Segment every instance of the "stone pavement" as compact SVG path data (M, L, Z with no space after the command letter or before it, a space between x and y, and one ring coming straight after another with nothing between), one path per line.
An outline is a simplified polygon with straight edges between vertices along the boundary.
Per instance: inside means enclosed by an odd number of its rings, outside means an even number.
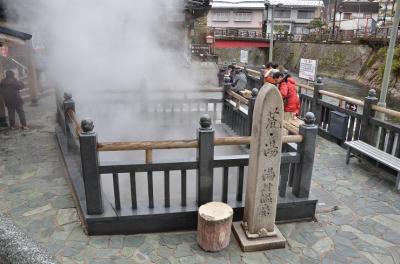
M51 95L41 99L39 108L26 107L27 116L33 126L32 132L0 132L0 210L8 216L19 226L56 256L60 263L196 263L363 263L400 263L400 194L393 192L394 184L381 179L386 174L366 162L359 163L354 159L349 166L345 166L345 151L338 146L323 139L319 139L313 182L313 192L325 197L318 208L317 221L313 222L286 224L278 226L288 241L286 249L252 253L242 253L234 239L227 249L219 253L204 253L196 244L195 232L187 232L141 235L87 237L81 228L67 184L64 178L64 170L54 133L55 121L55 100Z

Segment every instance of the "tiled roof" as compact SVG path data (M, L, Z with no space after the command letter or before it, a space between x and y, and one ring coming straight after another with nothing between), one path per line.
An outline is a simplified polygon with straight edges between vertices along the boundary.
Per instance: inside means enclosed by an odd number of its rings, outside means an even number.
M263 9L265 1L263 0L213 0L212 4L212 8L244 8L259 9ZM322 0L269 0L270 4L273 5L281 4L288 7L323 7L324 5Z

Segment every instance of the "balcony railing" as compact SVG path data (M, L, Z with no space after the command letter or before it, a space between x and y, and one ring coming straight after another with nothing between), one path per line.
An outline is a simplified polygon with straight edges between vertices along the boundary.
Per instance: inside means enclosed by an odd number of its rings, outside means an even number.
M215 38L238 38L259 39L265 39L266 37L265 33L262 32L262 30L257 30L233 28L209 28L209 34L213 34Z

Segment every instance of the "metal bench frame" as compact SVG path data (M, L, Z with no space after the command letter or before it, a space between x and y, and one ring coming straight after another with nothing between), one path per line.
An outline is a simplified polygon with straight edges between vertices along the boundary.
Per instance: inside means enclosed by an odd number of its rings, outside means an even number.
M395 189L400 192L400 159L375 147L368 144L360 140L355 141L348 141L344 143L347 147L347 151L346 164L349 164L350 159L351 155L353 149L375 160L379 163L383 164L398 172L395 185ZM355 156L360 158L361 156Z

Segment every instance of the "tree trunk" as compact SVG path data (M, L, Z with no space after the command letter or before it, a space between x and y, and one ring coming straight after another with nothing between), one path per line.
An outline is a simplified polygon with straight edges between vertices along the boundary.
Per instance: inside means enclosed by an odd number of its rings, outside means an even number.
M198 215L197 239L200 247L204 250L214 252L219 251L223 249L228 246L230 239L232 220L233 216L233 212L232 208L228 205L220 202L210 202L200 207Z

